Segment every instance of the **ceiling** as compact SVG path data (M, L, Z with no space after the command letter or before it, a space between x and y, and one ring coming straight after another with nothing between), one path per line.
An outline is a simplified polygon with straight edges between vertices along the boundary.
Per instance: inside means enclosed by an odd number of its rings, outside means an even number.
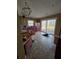
M48 16L53 15L60 13L61 13L61 0L27 0L28 4L32 11L31 15L28 17L36 18L40 18ZM24 0L17 0L17 5L18 15L21 16L22 16L21 12L22 8L24 5Z

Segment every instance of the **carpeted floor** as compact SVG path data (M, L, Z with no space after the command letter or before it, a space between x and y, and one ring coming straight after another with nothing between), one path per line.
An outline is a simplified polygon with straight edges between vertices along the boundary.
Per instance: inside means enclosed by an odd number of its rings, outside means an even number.
M28 55L26 59L54 59L55 47L54 42L53 44L54 38L54 37L50 35L48 36L50 37L46 37L41 34L41 32L37 32L36 34L32 36L32 38L34 41L32 45L32 46L31 50L30 50Z

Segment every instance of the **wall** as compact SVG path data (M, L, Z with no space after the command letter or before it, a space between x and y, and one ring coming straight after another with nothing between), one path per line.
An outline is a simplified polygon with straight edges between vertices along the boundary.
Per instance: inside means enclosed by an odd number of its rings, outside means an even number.
M39 19L33 21L36 23L39 23L40 24L38 30L39 31L41 31L41 20Z
M25 54L24 56L25 52L24 54L24 48L22 43L22 39L20 33L20 29L19 25L22 24L22 18L18 16L17 17L17 53L18 59L25 59Z
M55 29L55 35L60 36L62 35L60 35L61 31L61 15L57 16L57 17ZM58 38L55 37L54 42L57 43Z

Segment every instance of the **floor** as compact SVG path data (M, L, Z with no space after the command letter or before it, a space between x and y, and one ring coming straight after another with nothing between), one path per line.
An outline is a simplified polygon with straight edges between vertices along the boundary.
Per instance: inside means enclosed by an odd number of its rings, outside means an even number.
M50 35L47 37L46 37L42 35L44 33L40 32L37 32L36 34L32 36L32 39L35 41L32 43L32 47L30 51L29 52L28 57L27 55L26 59L54 59L55 47L54 41L54 37Z

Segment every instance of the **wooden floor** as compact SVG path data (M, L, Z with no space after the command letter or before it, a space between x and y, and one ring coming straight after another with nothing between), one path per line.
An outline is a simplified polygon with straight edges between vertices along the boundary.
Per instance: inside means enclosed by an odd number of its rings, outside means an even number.
M54 38L54 37L50 35L47 37L46 37L42 35L44 33L38 32L36 34L32 36L32 38L34 41L32 45L32 47L30 51L29 52L28 57L27 55L26 59L54 59L55 47L54 42L53 44Z

